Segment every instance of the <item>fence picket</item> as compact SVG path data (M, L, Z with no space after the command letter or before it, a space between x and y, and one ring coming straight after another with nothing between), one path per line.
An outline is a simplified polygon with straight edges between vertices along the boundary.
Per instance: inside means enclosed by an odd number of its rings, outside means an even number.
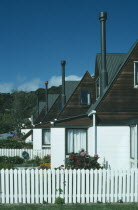
M28 152L30 159L32 159L36 157L34 156L39 156L40 158L44 158L43 157L51 154L51 150L52 149L48 148L41 150L25 149L1 149L0 147L0 156L4 156L11 157L17 156L22 157L22 155L23 151L24 151Z
M13 191L13 171L14 170L10 169L10 203L13 203L13 196L14 198Z
M94 201L93 193L94 195L93 191L94 192L93 188L94 190L94 182L93 177L94 173L93 175L93 170L91 170L90 173L90 202L93 203Z
M35 199L36 203L39 203L39 178L38 175L39 177L38 170L39 169L36 169L35 172Z
M89 203L90 199L89 194L90 196L89 187L90 186L89 179L89 170L86 170L86 203Z
M18 184L17 173L17 169L15 169L14 172L14 203L18 203L18 190L17 192Z
M68 203L68 170L66 168L65 173L65 203Z
M25 170L22 170L22 179L23 193L23 203L26 203L26 181L25 183L26 178L25 174Z
M102 195L101 190L102 190L101 187L102 174L102 170L100 168L98 171L99 184L98 187L98 201L102 202L100 201L102 201L101 196Z
M135 185L134 180L134 169L132 169L131 172L131 200L129 201L134 202L134 183Z
M19 203L23 202L22 201L22 188L21 175L21 170L18 170L18 191Z
M48 173L48 203L51 203L51 170L49 168Z
M62 198L64 198L64 175L63 170L60 170L60 179L61 177L60 184L61 193L60 196Z
M40 202L42 205L43 201L43 170L41 168L39 171L39 176L40 190Z
M34 199L35 195L34 188L35 183L34 180L34 169L31 169L31 203L34 203Z
M72 170L70 168L69 173L69 203L72 203Z
M76 203L76 170L73 170L73 203Z
M55 203L56 191L55 178L55 170L52 170L52 203Z
M0 188L1 192L0 197L3 203L43 203L43 201L50 203L55 203L55 198L59 196L65 199L65 203L90 203L99 201L106 202L115 202L121 199L125 202L138 202L138 169L124 170L89 170L66 170L54 170L23 169L13 169L7 170L2 169L0 172Z
M47 179L47 171L48 170L44 169L44 201L47 202L47 197L48 199L47 195L48 197L47 184L48 186Z
M5 182L6 188L6 203L9 203L9 170L7 168L5 171L6 178Z
M3 168L1 171L1 189L2 199L2 203L5 203L5 172Z
M81 178L80 169L78 169L77 174L77 203L80 203L81 198L80 200L81 196L81 187L80 189L81 183Z
M127 202L131 201L129 200L130 196L130 172L131 171L127 170Z
M138 176L137 169L135 169L135 182L134 180L135 186L135 202L138 202Z
M110 195L111 199L110 197L111 202L114 202L114 170L111 170L111 195L110 193L111 197Z

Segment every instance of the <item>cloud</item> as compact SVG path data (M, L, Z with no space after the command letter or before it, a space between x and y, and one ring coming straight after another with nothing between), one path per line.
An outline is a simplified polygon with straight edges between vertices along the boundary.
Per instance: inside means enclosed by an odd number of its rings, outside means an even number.
M0 83L0 92L5 93L11 92L11 91L13 88L13 83L9 82L10 83Z
M39 88L40 88L42 81L41 82L40 78L36 78L34 79L30 80L32 81L26 82L24 83L17 88L18 90L27 91L34 91L38 89Z
M57 86L61 85L62 81L62 77L60 76L52 76L49 81L49 85L47 86L51 87L53 86ZM64 80L69 81L78 81L82 79L83 78L75 75L70 75L64 78L66 79Z

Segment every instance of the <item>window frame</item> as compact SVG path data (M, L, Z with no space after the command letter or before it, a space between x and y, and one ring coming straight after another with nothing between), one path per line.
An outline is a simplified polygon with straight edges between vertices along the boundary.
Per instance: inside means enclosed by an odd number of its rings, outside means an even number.
M90 90L86 89L82 89L81 91L80 89L80 105L91 105L91 94ZM82 97L83 92L87 94L87 103L81 103L83 102Z
M71 153L68 153L67 142L68 141L68 135L67 136L68 132L67 132L69 129L72 129L72 130L77 130L77 129L80 129L81 130L81 129L86 131L86 151L85 152L87 153L88 150L88 129L87 128L66 128L66 131L65 131L65 137L66 139L65 139L65 153L66 153L66 155L69 155L72 154L72 152ZM74 144L74 139L73 139L73 144ZM73 148L74 149L74 148ZM74 152L73 153L74 153Z
M47 128L46 129L42 129L42 146L51 146L51 129ZM44 144L44 131L46 131L47 129L50 133L50 144Z
M138 88L138 82L136 78L136 65L138 65L138 61L134 61L134 88Z

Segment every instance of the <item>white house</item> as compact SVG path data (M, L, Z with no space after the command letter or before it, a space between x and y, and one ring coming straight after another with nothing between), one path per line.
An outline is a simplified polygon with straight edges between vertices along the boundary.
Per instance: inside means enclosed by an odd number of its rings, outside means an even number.
M101 25L101 53L97 54L96 59L95 72L92 77L87 71L81 81L72 88L73 81L67 88L65 84L65 61L62 61L62 91L51 107L39 121L33 126L33 142L34 148L41 149L45 147L51 147L51 159L52 167L58 167L65 164L65 158L72 152L77 152L82 148L86 150L91 155L98 154L100 158L99 160L101 163L105 160L107 167L116 168L137 168L138 152L137 138L138 110L138 42L137 40L128 53L106 53L105 33L105 24L107 16L106 12L101 12L99 18ZM71 91L69 95L67 93L70 89Z

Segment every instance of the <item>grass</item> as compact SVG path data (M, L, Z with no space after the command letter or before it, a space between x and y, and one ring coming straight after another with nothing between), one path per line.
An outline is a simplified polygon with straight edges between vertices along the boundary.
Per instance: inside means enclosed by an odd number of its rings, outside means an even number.
M41 204L36 205L32 204L28 205L29 204L23 205L25 204L16 204L18 205L12 204L14 205L8 204L0 205L0 209L3 210L38 210L58 210L74 210L72 209L79 210L138 210L138 203L133 203L131 204L84 204L86 205L82 204L62 205L51 205Z

